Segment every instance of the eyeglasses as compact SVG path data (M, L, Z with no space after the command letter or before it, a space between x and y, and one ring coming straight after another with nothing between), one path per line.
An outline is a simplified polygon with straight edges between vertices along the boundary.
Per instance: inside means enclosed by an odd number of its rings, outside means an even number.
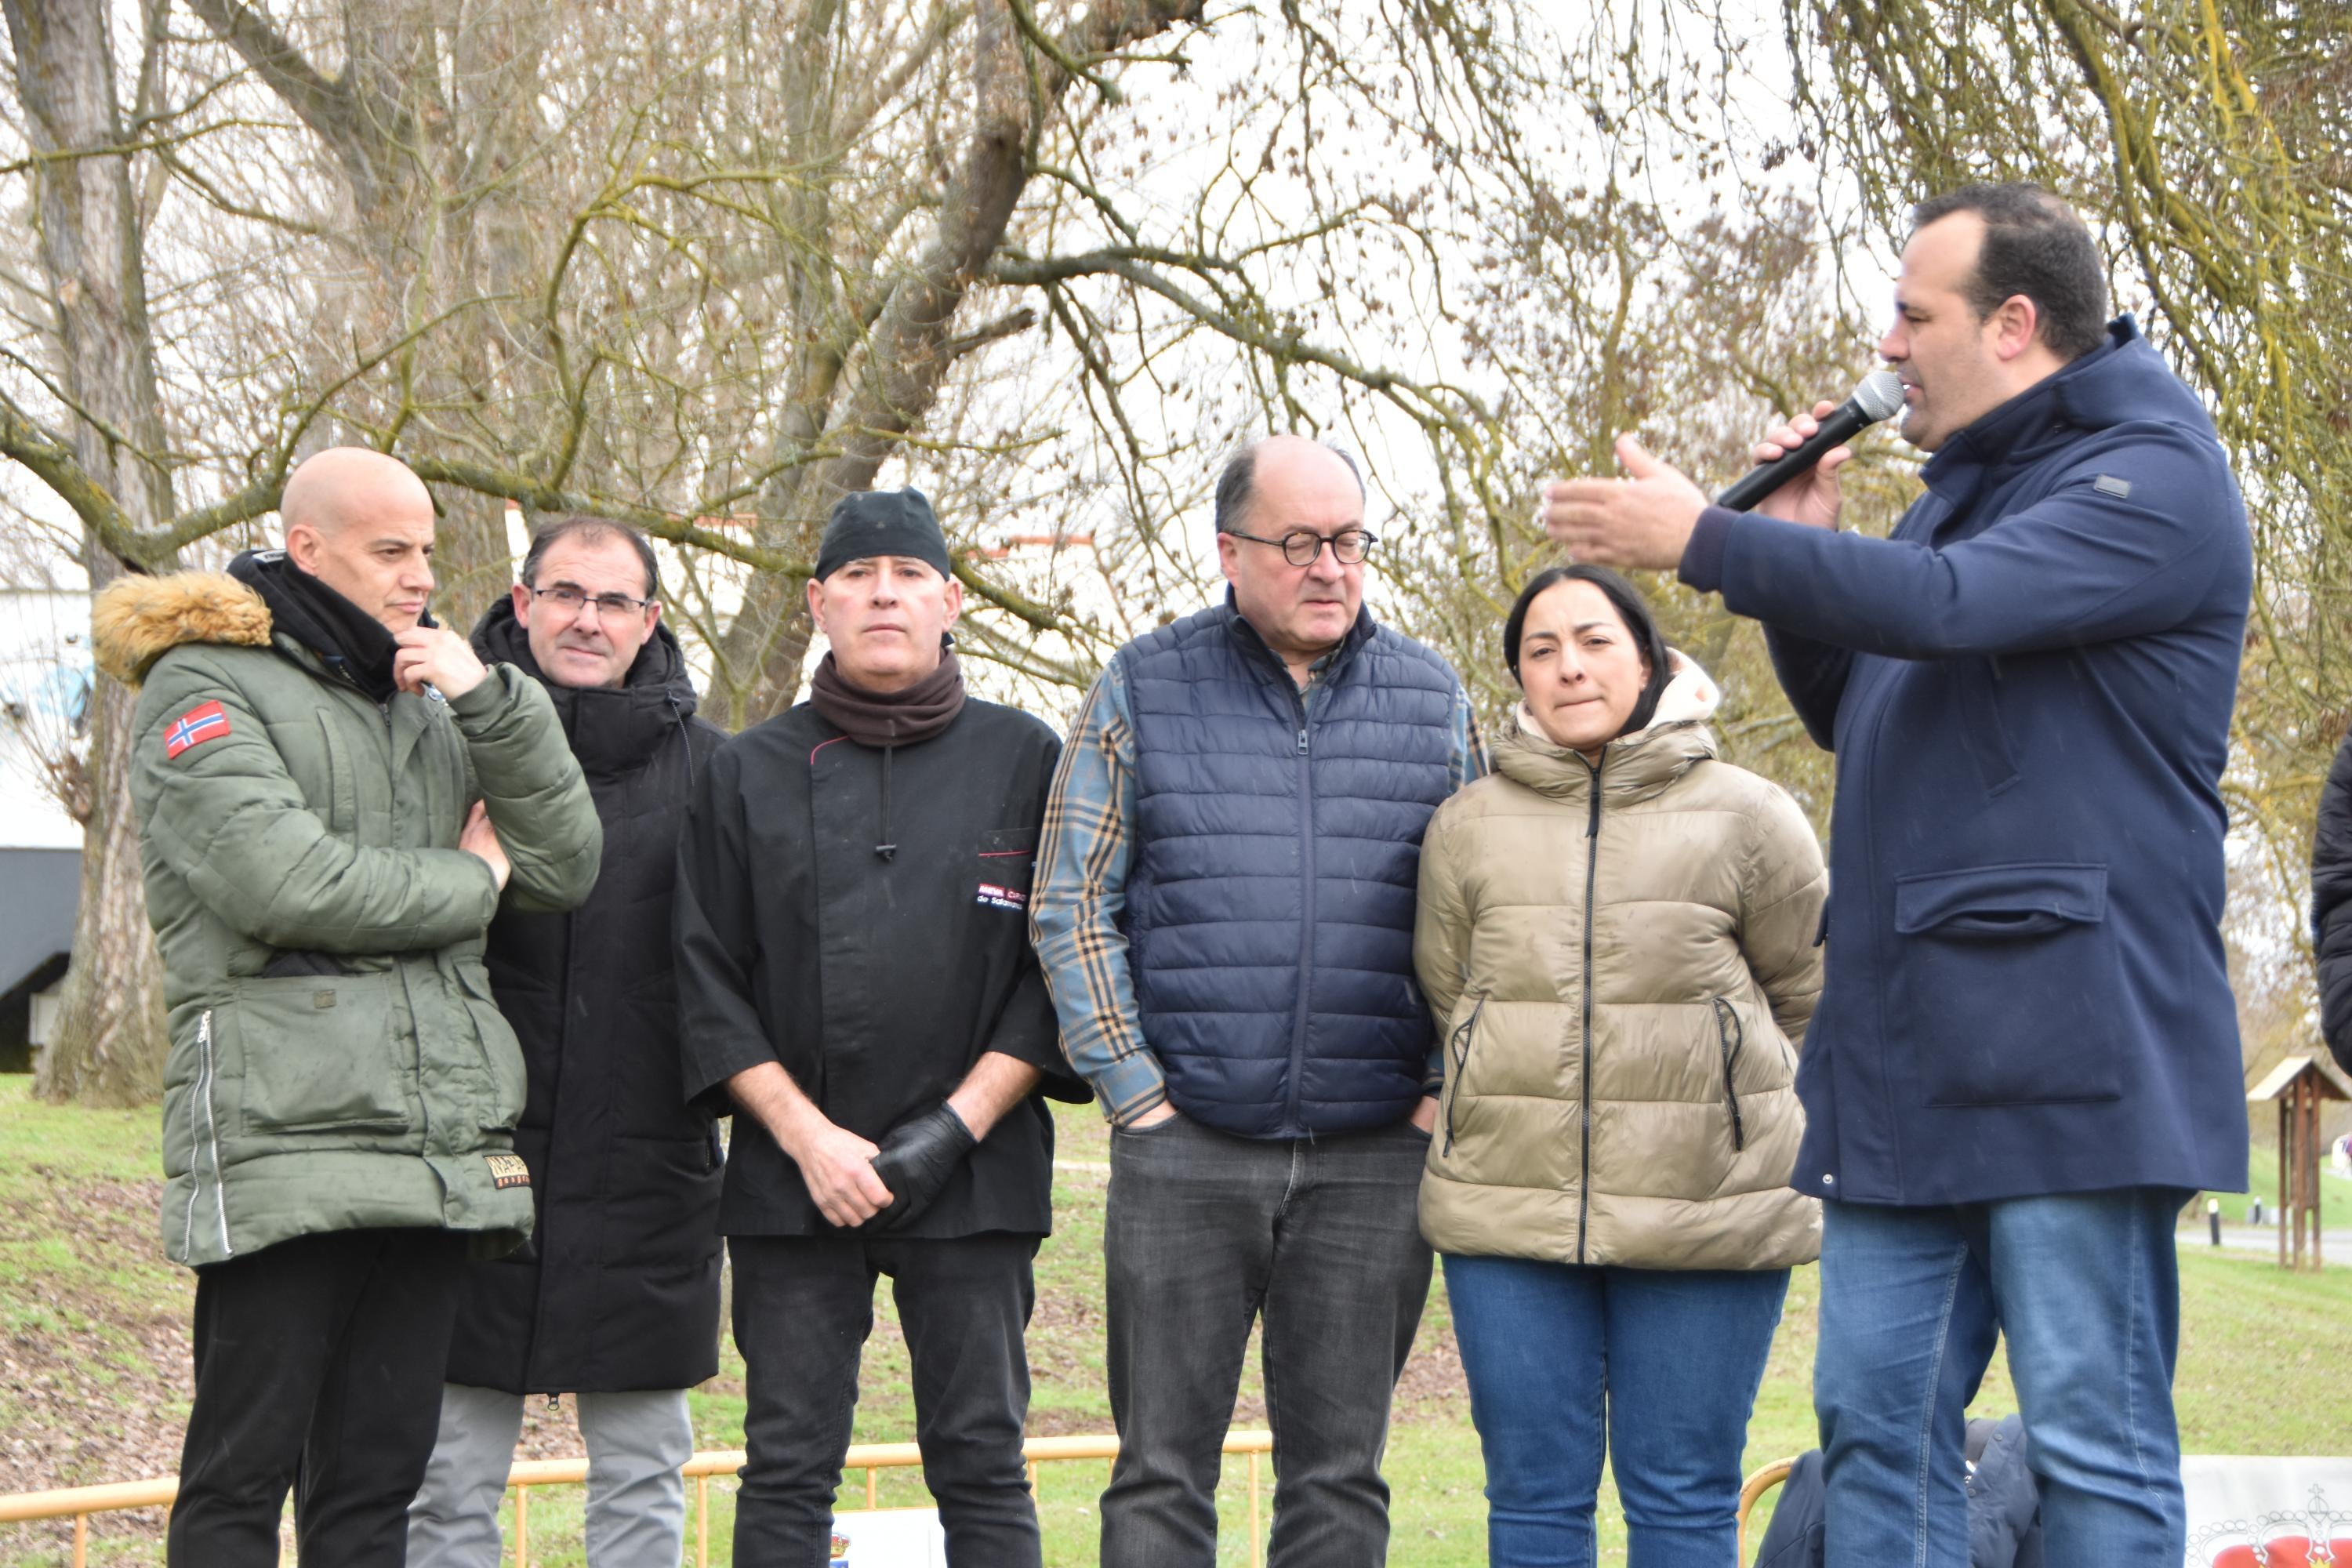
M1313 565L1326 544L1329 544L1335 562L1344 565L1360 564L1378 537L1363 529L1348 530L1328 536L1303 528L1288 531L1277 540L1247 534L1236 530L1226 530L1233 537L1279 548L1289 565L1302 567Z
M655 600L635 598L616 592L590 595L571 584L559 584L542 589L525 584L525 589L536 599L543 600L570 614L577 615L584 605L593 604L601 618L618 618L633 614L641 614L654 604Z

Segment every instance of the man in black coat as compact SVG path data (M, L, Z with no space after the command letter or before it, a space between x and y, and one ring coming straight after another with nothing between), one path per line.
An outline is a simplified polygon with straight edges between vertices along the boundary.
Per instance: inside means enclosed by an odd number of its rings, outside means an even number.
M824 1563L877 1277L888 1274L911 1357L918 1441L956 1568L1035 1568L1041 1549L1021 1450L1029 1388L1024 1338L1034 1300L1032 1259L1049 1226L1053 1125L1039 1090L1087 1098L1064 1074L1055 1013L1025 931L1032 858L1060 742L1030 715L967 697L947 634L961 607L943 536L925 498L909 490L847 496L833 511L808 592L812 616L831 644L803 703L735 739L702 774L681 844L676 931L688 1090L738 1112L720 1214L735 1271L733 1329L746 1368L746 1451L734 1535L736 1565Z
M695 716L697 697L676 637L660 622L656 559L642 536L609 521L575 516L545 526L532 541L518 586L482 618L472 641L483 660L510 663L545 684L603 821L608 852L588 900L563 916L502 910L490 927L486 961L497 1002L521 1042L528 1069L528 1101L514 1138L538 1205L532 1247L474 1268L453 1340L436 1451L409 1517L411 1568L496 1568L501 1552L497 1514L528 1394L573 1393L590 1458L585 1542L590 1568L635 1568L679 1563L685 1516L682 1466L694 1448L686 1390L716 1373L720 1255L717 1216L722 1168L713 1117L687 1101L668 942L677 837L692 783L727 737Z

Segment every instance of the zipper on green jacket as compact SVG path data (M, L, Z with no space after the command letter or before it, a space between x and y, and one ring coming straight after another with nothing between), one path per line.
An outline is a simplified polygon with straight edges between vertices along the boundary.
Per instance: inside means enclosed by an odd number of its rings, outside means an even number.
M207 1150L211 1153L217 1223L223 1258L232 1255L226 1216L225 1194L212 1091L214 1079L213 1009L206 1008L199 1016L197 1077L191 1089L189 1118L191 1137L190 1171L191 1192L184 1223L184 1250L192 1265L195 1258L194 1234L197 1205L203 1189L202 1163ZM202 1105L205 1132L200 1137L197 1131L197 1108Z

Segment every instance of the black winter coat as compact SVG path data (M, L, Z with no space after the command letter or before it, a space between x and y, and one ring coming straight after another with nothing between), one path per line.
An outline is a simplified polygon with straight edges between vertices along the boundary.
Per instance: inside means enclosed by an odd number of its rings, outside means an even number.
M2322 1011L2322 1032L2338 1065L2352 1072L2352 736L2348 736L2336 753L2322 794L2315 837L2312 872L2314 935Z
M1061 744L1049 728L1025 712L972 699L936 738L880 751L855 742L805 702L738 736L705 769L681 843L676 922L687 1088L722 1114L730 1108L723 1084L738 1071L775 1060L835 1123L877 1142L895 1123L939 1106L988 1050L1042 1068L1048 1094L1087 1100L1060 1054L1058 1023L1026 931L1035 844ZM992 1231L1043 1235L1050 1229L1053 1121L1040 1098L1009 1110L903 1236L946 1238ZM737 1117L719 1225L728 1235L831 1235L793 1163L753 1117Z
M680 1074L677 1005L668 940L677 837L694 779L727 736L694 716L697 698L677 641L665 626L643 649L621 689L575 689L543 680L507 600L485 616L472 639L481 657L516 665L545 684L588 782L606 837L602 873L587 900L567 915L500 911L490 928L486 961L496 1000L523 1046L529 1092L514 1146L529 1165L537 1213L532 1246L515 1257L475 1268L451 1345L449 1381L513 1392L610 1392L687 1388L716 1373L721 1245L715 1218L723 1173L714 1120L688 1103Z

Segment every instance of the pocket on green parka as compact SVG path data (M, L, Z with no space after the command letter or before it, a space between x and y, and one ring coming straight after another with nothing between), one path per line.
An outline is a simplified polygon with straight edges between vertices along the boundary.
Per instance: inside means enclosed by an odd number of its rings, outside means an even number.
M405 1130L412 1121L408 1051L394 1031L388 973L361 973L238 980L226 1013L233 1025L242 1075L242 1126L249 1133Z

